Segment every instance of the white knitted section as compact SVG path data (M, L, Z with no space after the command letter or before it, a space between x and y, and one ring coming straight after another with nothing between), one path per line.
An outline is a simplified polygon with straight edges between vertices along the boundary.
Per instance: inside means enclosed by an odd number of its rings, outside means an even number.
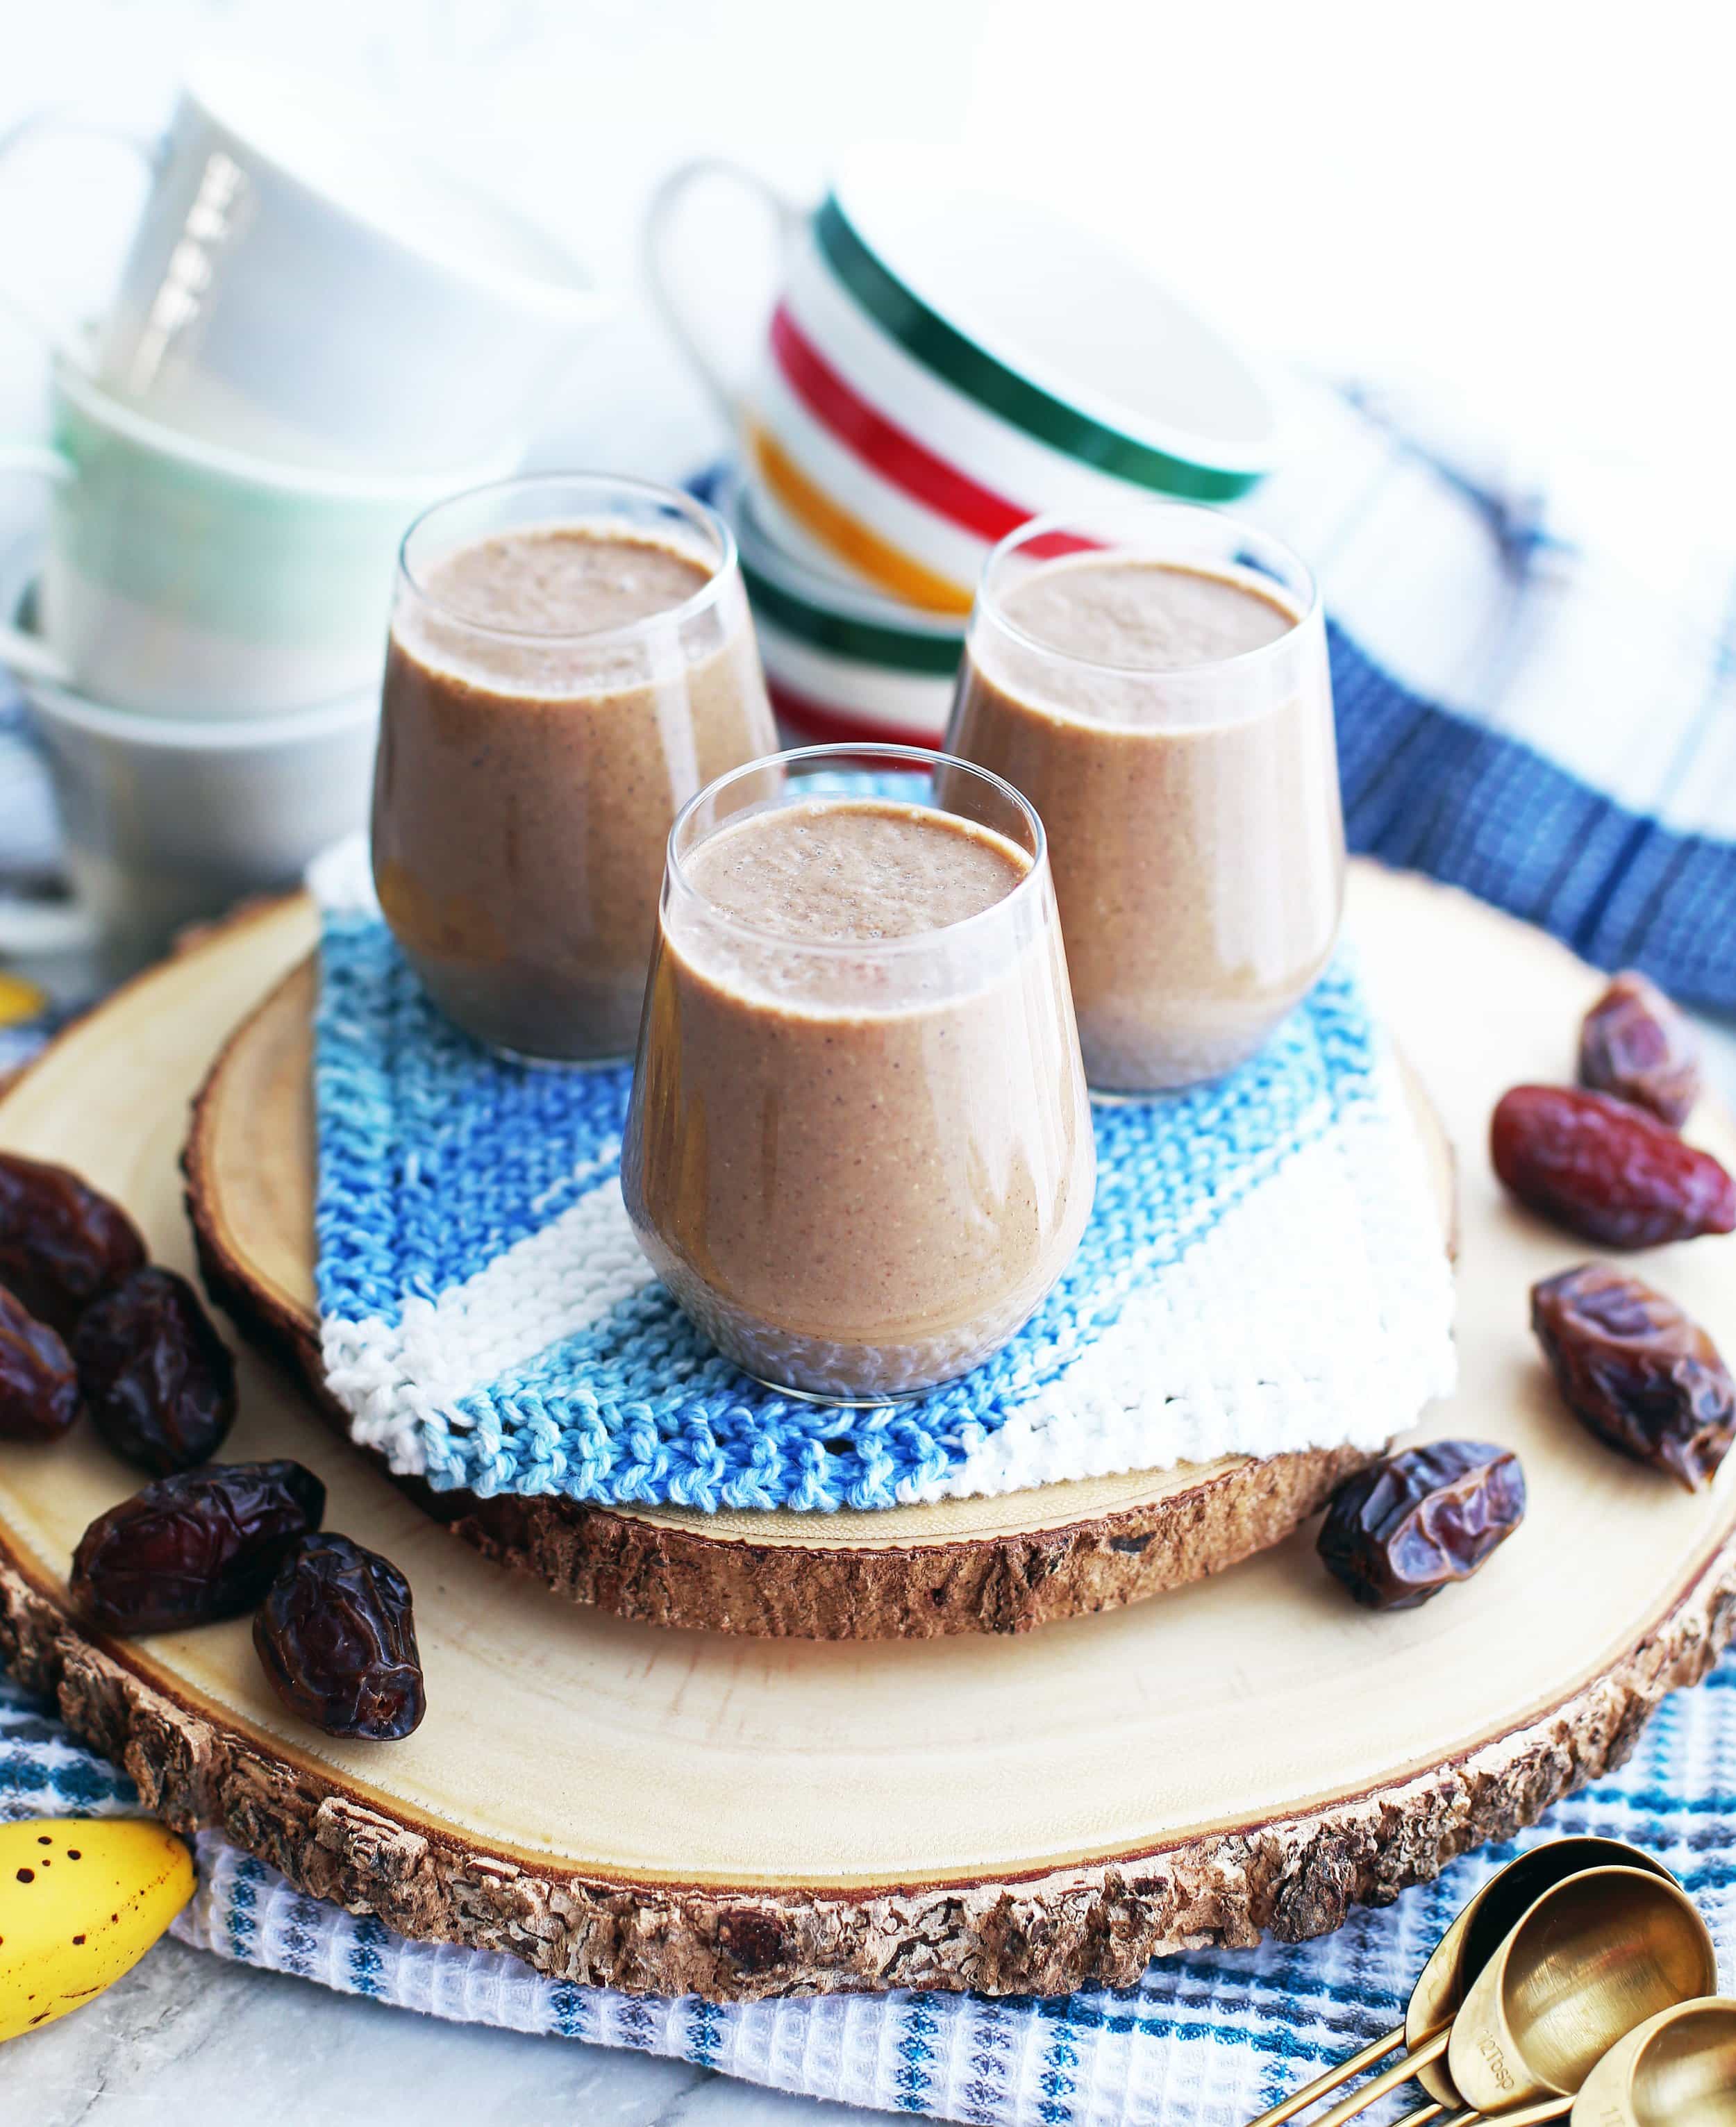
M1379 1100L1355 1111L1328 1136L1299 1149L1242 1203L1228 1210L1175 1264L1131 1292L1121 1315L1051 1387L1018 1409L948 1475L910 1494L913 1500L1002 1494L1071 1478L1346 1444L1377 1448L1454 1387L1453 1282L1422 1153L1389 1064L1382 1070Z
M613 1178L588 1192L547 1226L505 1251L476 1276L433 1300L407 1298L400 1326L375 1317L357 1322L327 1319L323 1327L323 1353L329 1387L352 1418L352 1433L360 1443L386 1454L395 1473L422 1475L427 1469L421 1424L436 1414L447 1426L466 1423L456 1407L464 1397L533 1357L550 1344L594 1323L653 1279L628 1220L617 1180Z

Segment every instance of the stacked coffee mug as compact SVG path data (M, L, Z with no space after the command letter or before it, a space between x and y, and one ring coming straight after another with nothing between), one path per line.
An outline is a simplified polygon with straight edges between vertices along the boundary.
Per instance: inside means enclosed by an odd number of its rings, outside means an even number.
M54 778L69 869L115 971L151 956L185 923L297 876L308 858L366 817L394 559L406 526L429 502L514 468L530 422L602 301L579 265L513 213L390 144L372 111L315 82L226 61L194 73L161 140L131 140L149 173L144 206L106 315L78 329L45 318L27 292L8 286L0 296L38 325L52 353L49 439L0 443L0 473L49 483L48 533L30 583L9 585L0 656L21 682ZM65 125L45 116L0 142L3 156Z
M847 157L816 211L799 209L742 167L707 158L674 171L654 199L645 230L646 269L660 310L739 440L740 466L717 499L736 534L773 702L792 739L881 739L935 746L944 736L975 586L994 545L1034 516L1061 512L1078 523L1142 496L1230 504L1271 469L1279 438L1272 398L1248 362L1126 255L1038 206L986 188L958 157L901 144ZM671 265L676 223L694 187L720 180L740 187L772 215L783 239L783 277L756 372L744 391L719 377Z

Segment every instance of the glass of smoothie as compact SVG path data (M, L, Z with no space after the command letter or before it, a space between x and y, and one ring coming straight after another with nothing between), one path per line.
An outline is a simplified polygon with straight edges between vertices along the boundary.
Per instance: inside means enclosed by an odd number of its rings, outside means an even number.
M1321 974L1333 950L1341 913L1345 855L1327 647L1321 604L1309 572L1283 543L1227 514L1186 505L1138 503L1081 520L1038 518L1005 538L990 557L974 606L948 744L953 752L996 771L1030 798L1046 825L1086 1067L1094 1094L1138 1097L1213 1078L1251 1056Z
M918 749L859 745L800 749L723 778L686 806L672 830L622 1159L625 1201L647 1256L685 1310L732 1361L769 1386L825 1402L880 1404L965 1373L999 1349L1030 1315L1073 1256L1093 1196L1095 1151L1043 828L1032 807L997 776Z
M684 802L726 770L770 751L777 743L731 534L714 512L674 490L611 476L556 475L487 486L437 505L413 524L402 548L388 651L373 812L374 875L385 919L437 1006L480 1042L527 1061L577 1062L627 1058L636 1036L669 827Z

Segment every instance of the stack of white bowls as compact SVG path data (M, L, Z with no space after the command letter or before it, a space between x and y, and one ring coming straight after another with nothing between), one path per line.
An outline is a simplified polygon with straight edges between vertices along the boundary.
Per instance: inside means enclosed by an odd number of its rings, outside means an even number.
M135 142L150 173L146 201L113 301L101 321L76 333L54 328L50 438L0 446L0 472L40 477L51 486L45 548L0 638L0 660L20 678L54 773L69 869L116 969L149 958L184 923L298 876L309 856L366 818L392 572L403 532L432 500L513 470L541 401L601 302L581 268L517 216L390 144L371 112L314 81L225 62L195 73L162 140ZM59 123L45 117L0 144L3 155Z
M1225 504L1246 493L1273 464L1278 432L1271 396L1247 361L1124 253L1037 206L992 191L960 157L904 146L863 149L846 159L817 211L800 210L740 167L709 159L676 170L655 198L646 230L646 268L660 310L740 441L741 472L720 500L737 533L774 704L792 737L896 739L933 746L944 735L972 599L986 555L1000 538L1034 516L1062 511L1078 519L1139 495ZM744 187L769 208L784 236L784 277L758 372L743 394L718 377L671 267L676 216L694 184L721 178Z

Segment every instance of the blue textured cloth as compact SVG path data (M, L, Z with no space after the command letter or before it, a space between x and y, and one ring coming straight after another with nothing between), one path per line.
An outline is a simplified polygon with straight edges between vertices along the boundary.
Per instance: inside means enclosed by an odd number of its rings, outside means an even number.
M1679 1001L1724 1011L1736 1011L1736 848L1721 837L1681 831L1584 783L1532 746L1411 692L1377 666L1341 628L1333 628L1330 645L1347 833L1353 847L1398 867L1426 872L1545 927L1597 966L1643 969Z
M1488 436L1455 433L1438 404L1321 391L1298 403L1299 446L1284 469L1239 507L1292 542L1317 573L1332 622L1332 662L1347 831L1353 849L1449 881L1549 930L1597 965L1641 967L1682 1002L1736 1012L1736 551L1716 508L1687 519L1680 498L1639 462L1591 457L1535 468Z
M1234 507L1290 541L1319 577L1327 612L1347 837L1353 850L1438 877L1547 929L1600 967L1641 967L1681 1002L1731 1014L1736 1008L1736 558L1725 521L1709 509L1698 526L1682 521L1678 490L1654 484L1639 462L1591 461L1540 471L1488 435L1459 433L1435 403L1398 400L1366 389L1298 391L1293 454L1281 471Z
M1736 1660L1696 1690L1665 1701L1625 1771L1554 1809L1543 1826L1461 1861L1385 1911L1354 1911L1338 1934L1308 1945L1186 1954L1152 1964L1137 1987L1041 2000L908 1992L734 2006L631 1997L548 1981L509 1958L402 1940L377 1922L296 1893L274 1871L206 1835L200 1840L200 1891L175 1929L182 1940L230 1959L448 2018L670 2055L789 2091L996 2127L1238 2127L1296 2084L1401 2021L1412 1984L1454 1912L1513 1853L1552 1836L1584 1832L1638 1842L1672 1869L1697 1901L1717 1940L1725 1991L1736 1976ZM52 1715L0 1680L0 1816L125 1813L136 1807L125 1779L69 1739Z

